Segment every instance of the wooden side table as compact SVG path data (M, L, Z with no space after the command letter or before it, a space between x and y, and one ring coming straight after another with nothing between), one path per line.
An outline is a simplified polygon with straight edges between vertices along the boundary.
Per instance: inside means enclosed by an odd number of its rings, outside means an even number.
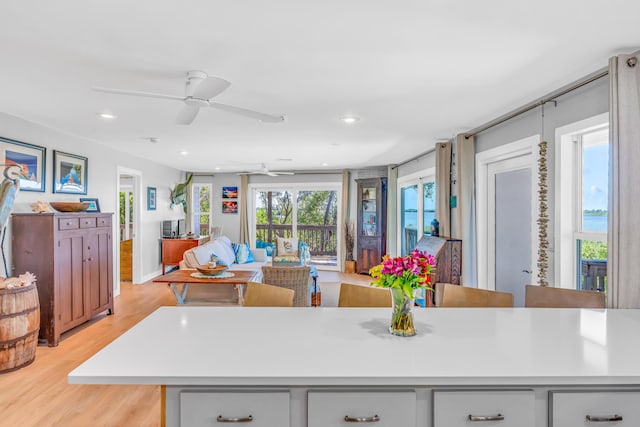
M162 238L162 274L165 274L166 270L166 266L178 266L183 257L184 252L192 248L203 244L209 241L209 237L202 237L198 238Z

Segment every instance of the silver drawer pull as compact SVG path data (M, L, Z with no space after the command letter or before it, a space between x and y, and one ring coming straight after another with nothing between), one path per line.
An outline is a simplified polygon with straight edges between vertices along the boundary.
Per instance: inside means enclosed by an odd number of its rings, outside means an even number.
M596 416L586 415L586 420L590 422L614 422L623 421L623 417L619 415L615 414L616 415L600 416Z
M253 420L252 414L247 417L237 418L239 417L224 417L220 414L217 418L217 422L224 423L237 423L252 422Z
M501 421L505 419L505 417L501 414L486 416L473 415L469 414L468 417L469 421Z
M351 417L347 415L344 418L345 422L379 422L381 418L377 415L375 415L371 417Z

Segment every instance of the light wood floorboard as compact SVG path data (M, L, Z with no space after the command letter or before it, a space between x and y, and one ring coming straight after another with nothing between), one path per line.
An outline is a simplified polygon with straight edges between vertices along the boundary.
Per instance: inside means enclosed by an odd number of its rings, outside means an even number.
M39 346L34 363L17 371L0 375L0 427L20 426L25 427L156 427L160 425L161 400L160 386L137 385L69 385L67 379L68 373L80 364L137 323L160 306L175 305L175 299L166 285L149 283L139 285L123 282L121 286L121 294L115 298L115 314L110 316L102 315L82 326L63 334L58 347ZM370 279L366 276L321 271L319 279L323 294L322 306L336 306L339 283L344 282L367 285Z

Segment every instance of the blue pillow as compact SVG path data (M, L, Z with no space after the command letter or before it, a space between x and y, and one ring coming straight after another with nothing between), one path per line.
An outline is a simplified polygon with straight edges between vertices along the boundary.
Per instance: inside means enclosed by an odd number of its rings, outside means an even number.
M254 262L254 258L249 248L248 243L244 242L246 243L233 244L233 248L235 255L235 262L239 264L249 263Z

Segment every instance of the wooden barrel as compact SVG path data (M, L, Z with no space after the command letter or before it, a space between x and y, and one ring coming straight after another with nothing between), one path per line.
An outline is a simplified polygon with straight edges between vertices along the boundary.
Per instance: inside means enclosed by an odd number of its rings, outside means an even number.
M19 369L33 362L36 352L40 322L40 313L37 289L35 284L17 288L0 290L0 374Z

